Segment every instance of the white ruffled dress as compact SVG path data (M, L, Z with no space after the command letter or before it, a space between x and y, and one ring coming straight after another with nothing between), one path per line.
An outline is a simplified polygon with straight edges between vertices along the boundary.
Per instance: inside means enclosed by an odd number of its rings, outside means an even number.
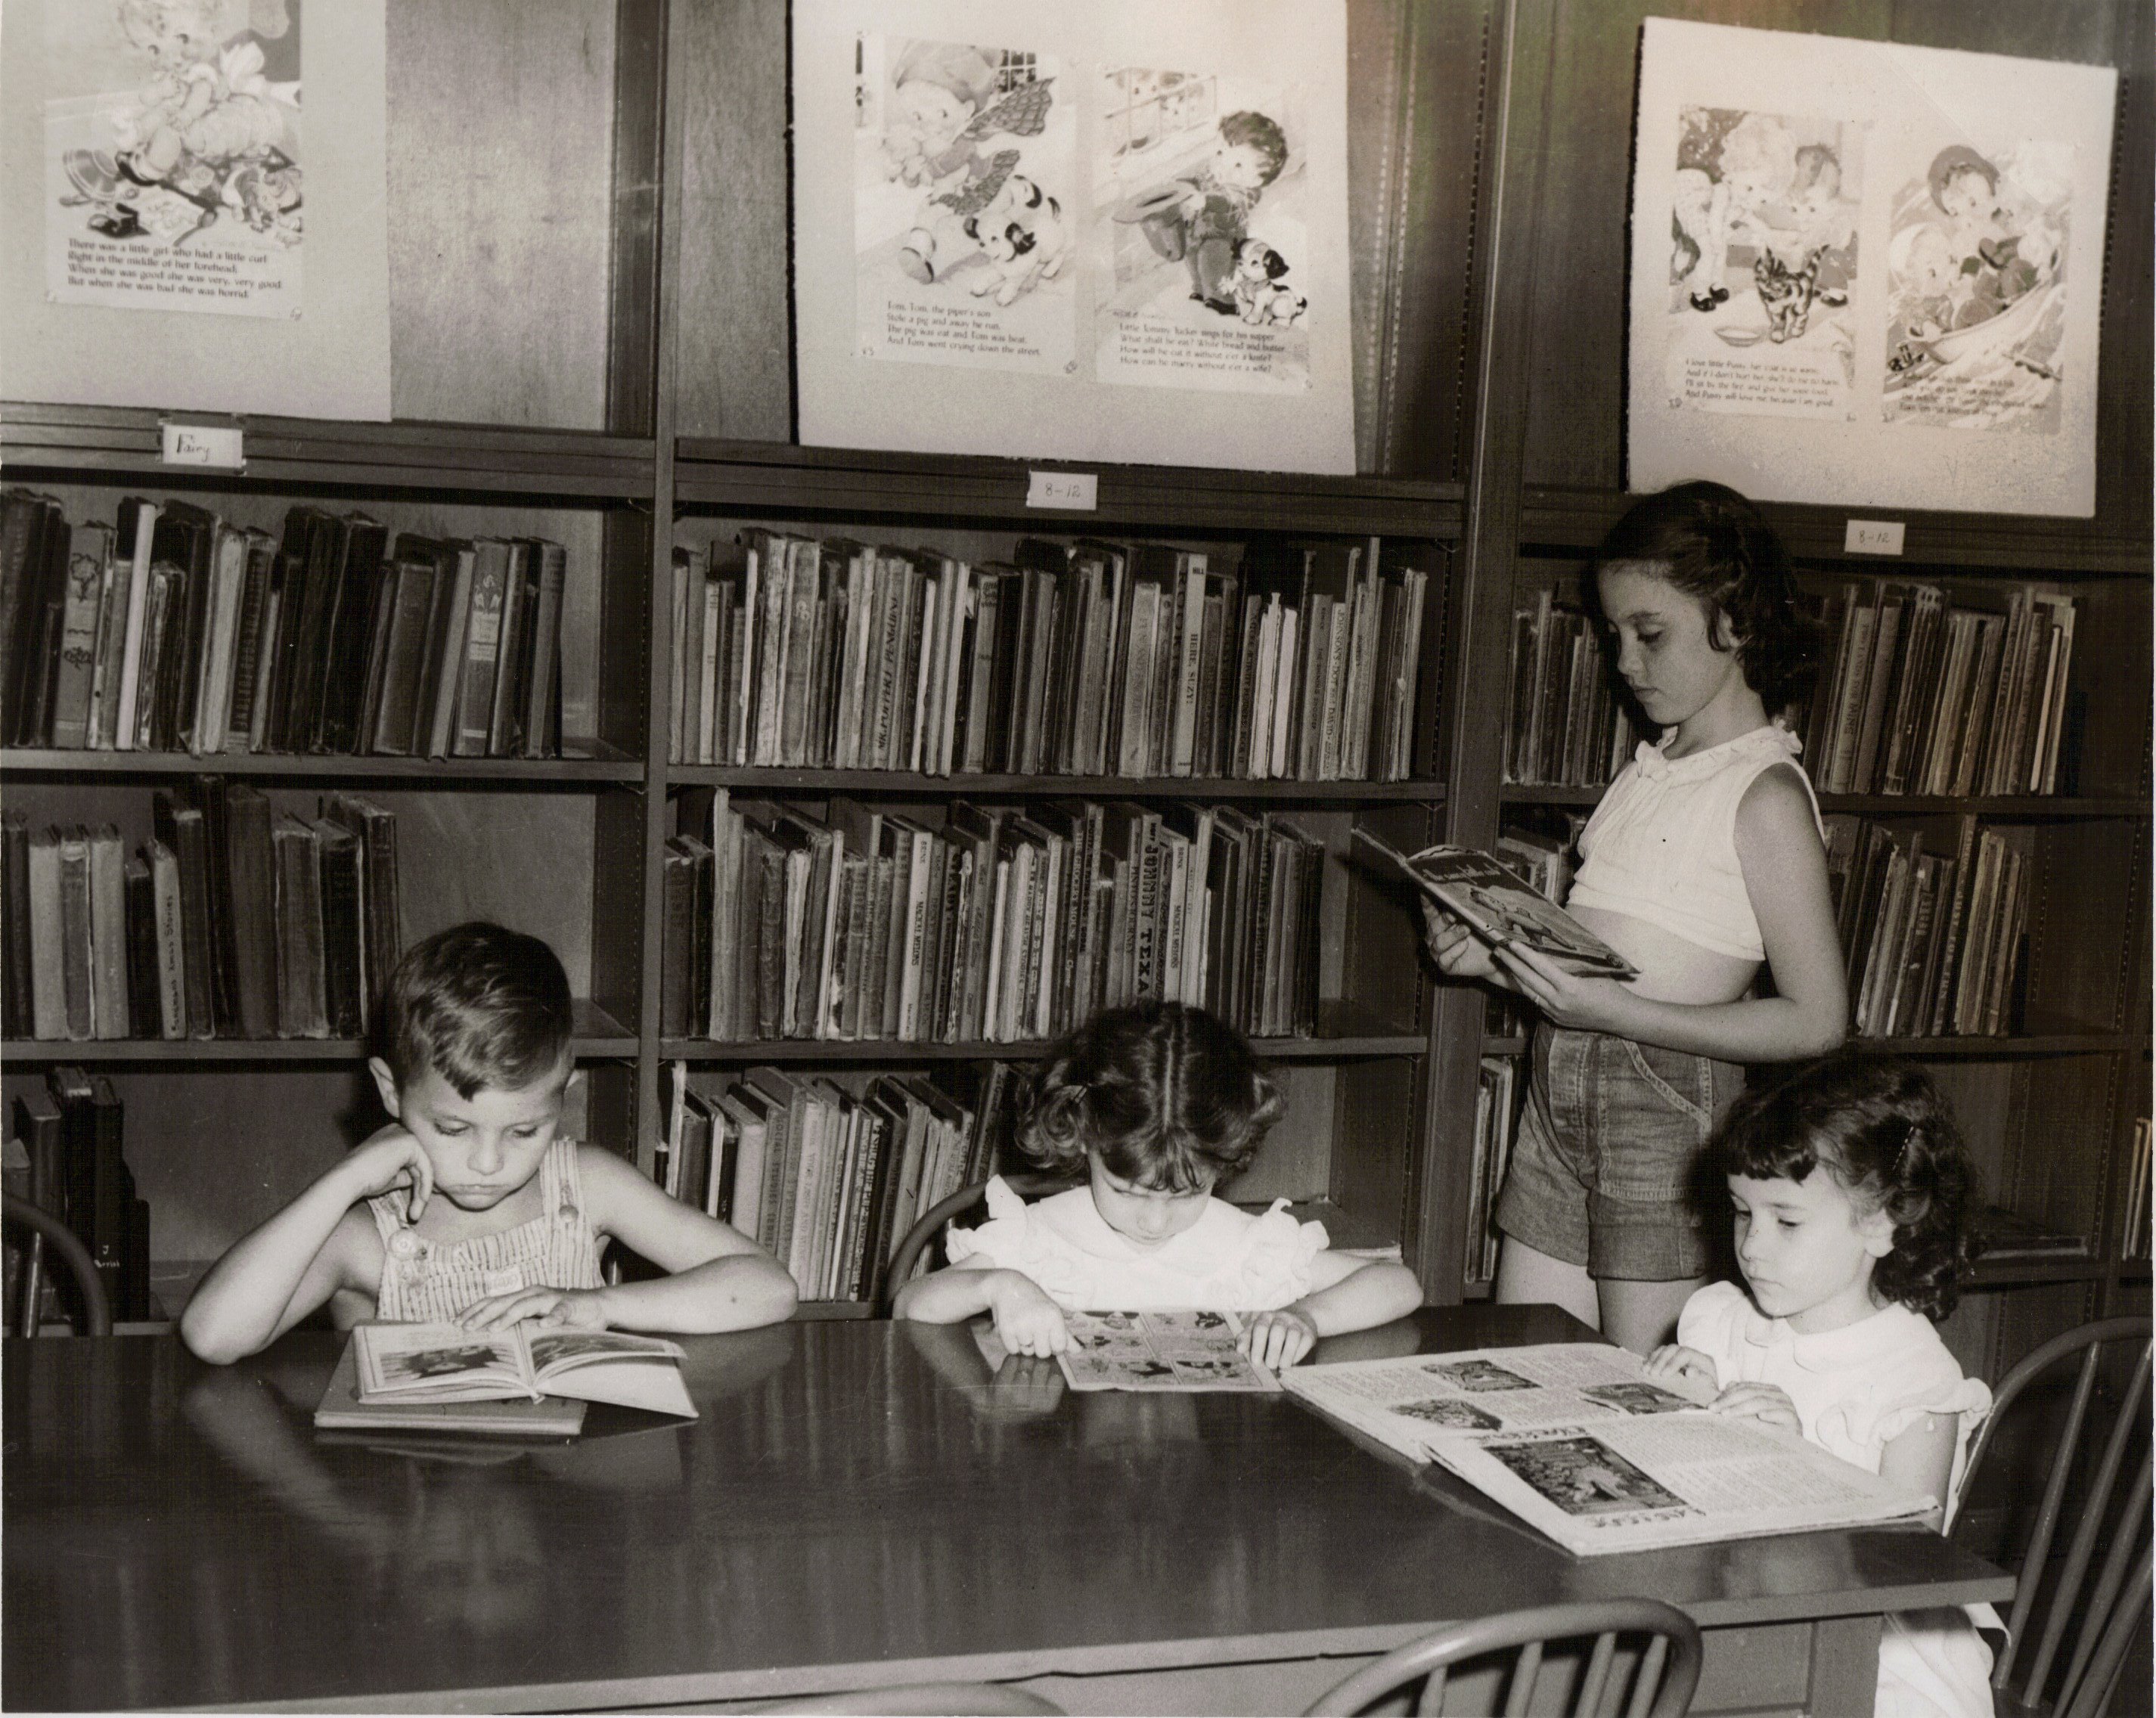
M1712 1358L1721 1387L1739 1382L1764 1382L1781 1387L1792 1399L1805 1439L1872 1474L1879 1472L1885 1445L1928 1414L1960 1416L1948 1495L1958 1488L1973 1434L1990 1407L1990 1392L1980 1380L1966 1378L1928 1320L1897 1304L1840 1330L1806 1336L1759 1312L1738 1285L1717 1282L1691 1295L1680 1319L1676 1341ZM1887 1614L1882 1630L1875 1718L1991 1718L1994 1706L1989 1683L1993 1656L1977 1627L2004 1630L1989 1605Z
M1066 1310L1122 1310L1203 1309L1258 1311L1284 1307L1311 1291L1311 1263L1329 1244L1322 1223L1296 1221L1280 1199L1263 1215L1253 1215L1214 1197L1194 1224L1153 1249L1141 1248L1111 1229L1098 1213L1089 1187L1075 1187L1029 1206L998 1177L985 1189L988 1220L975 1229L951 1228L947 1243L951 1262L1020 1270Z

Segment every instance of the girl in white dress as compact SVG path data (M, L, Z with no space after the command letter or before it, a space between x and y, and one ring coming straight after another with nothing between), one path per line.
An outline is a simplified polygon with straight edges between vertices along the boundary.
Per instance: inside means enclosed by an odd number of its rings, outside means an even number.
M1930 1521L1944 1526L1974 1431L1990 1404L1985 1385L1964 1377L1932 1323L1953 1310L1968 1249L1964 1222L1973 1175L1956 1124L1928 1074L1913 1064L1845 1051L1801 1068L1774 1085L1745 1093L1732 1107L1709 1147L1731 1190L1736 1251L1746 1287L1716 1283L1694 1293L1679 1320L1677 1343L1655 1351L1649 1372L1693 1375L1719 1390L1713 1408L1792 1431L1848 1461L1941 1500ZM1995 1612L1982 1605L1888 1615L1882 1633L1876 1714L1886 1718L1991 1718L1990 1652L1976 1627L2000 1628Z
M1242 1172L1284 1105L1242 1035L1204 1010L1152 1000L1099 1013L1051 1052L1035 1078L1022 1137L1026 1154L1046 1167L1086 1171L1088 1183L1028 1207L998 1177L987 1188L988 1220L977 1229L949 1232L949 1267L905 1285L896 1302L896 1316L944 1324L991 1312L1001 1344L1013 1354L1050 1355L1070 1346L1065 1310L1226 1310L1250 1314L1242 1345L1260 1364L1283 1367L1302 1359L1320 1336L1370 1327L1402 1316L1421 1302L1419 1282L1404 1265L1332 1253L1322 1223L1297 1222L1281 1200L1255 1216L1212 1196L1214 1185Z

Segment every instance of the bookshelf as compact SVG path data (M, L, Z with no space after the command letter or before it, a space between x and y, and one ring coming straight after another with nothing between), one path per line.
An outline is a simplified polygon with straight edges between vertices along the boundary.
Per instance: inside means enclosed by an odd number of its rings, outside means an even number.
M664 1124L663 1068L678 1059L707 1074L769 1063L857 1083L880 1073L1038 1055L1037 1043L715 1042L660 1031L664 851L681 796L706 789L819 805L837 794L936 819L954 802L1173 801L1277 811L1322 840L1328 936L1317 1032L1261 1046L1288 1073L1292 1115L1236 1197L1286 1193L1334 1213L1355 1242L1398 1242L1437 1302L1471 1295L1466 1233L1478 1067L1523 1044L1486 1033L1480 992L1431 984L1406 904L1343 857L1358 823L1397 844L1490 841L1509 820L1591 807L1597 789L1508 786L1502 766L1512 614L1520 589L1565 578L1620 512L1625 205L1639 5L1586 0L1349 0L1349 139L1351 219L1358 478L1103 465L1096 512L1079 520L1027 510L1025 462L792 445L784 6L662 0L444 0L390 11L393 423L247 419L244 474L176 477L157 463L162 412L25 402L0 403L8 480L62 494L73 517L106 517L122 493L177 493L272 527L293 501L367 510L395 526L537 531L572 543L583 618L564 640L591 696L582 752L549 761L221 755L214 769L295 805L332 788L385 796L427 831L420 865L448 877L409 930L490 910L559 939L577 981L588 1135L649 1166ZM758 523L908 546L1103 535L1231 551L1254 541L1330 538L1427 546L1434 578L1410 779L1392 783L902 773L673 763L666 747L671 549ZM2077 640L2073 673L2090 709L2072 790L2051 797L1830 797L1830 811L2011 821L2040 849L2023 1009L2006 1036L1882 1040L1938 1069L1981 1137L1999 1203L2086 1253L1995 1262L1953 1333L1968 1362L1992 1376L2051 1328L2146 1301L2148 1264L2118 1256L2133 1117L2148 1113L2149 381L2150 30L2117 0L2074 0L2037 32L2012 0L1917 7L1774 0L1745 22L2117 64L2125 72L2103 316L2099 511L2090 521L1911 512L1901 565L1845 560L1837 509L1770 507L1770 517L1811 572L2061 582L2107 618ZM205 1260L317 1174L372 1114L357 1044L347 1040L126 1042L5 1044L9 1091L64 1059L110 1070L127 1101L129 1156L155 1212L161 1264ZM38 822L106 817L134 829L156 788L204 767L183 756L16 750L0 756L8 798ZM455 162L524 163L475 197ZM473 102L473 88L547 90L547 103Z

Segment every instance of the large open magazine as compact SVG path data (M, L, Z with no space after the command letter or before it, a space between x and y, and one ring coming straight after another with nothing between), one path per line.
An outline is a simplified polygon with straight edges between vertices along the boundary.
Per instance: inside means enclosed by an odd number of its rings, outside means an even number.
M1489 1350L1297 1367L1281 1375L1286 1388L1333 1418L1416 1459L1434 1459L1575 1554L1591 1555L1895 1520L1922 1514L1936 1500L1907 1491L1796 1438L1752 1420L1707 1413L1702 1388L1681 1380L1648 1379L1638 1358L1622 1348L1589 1343Z

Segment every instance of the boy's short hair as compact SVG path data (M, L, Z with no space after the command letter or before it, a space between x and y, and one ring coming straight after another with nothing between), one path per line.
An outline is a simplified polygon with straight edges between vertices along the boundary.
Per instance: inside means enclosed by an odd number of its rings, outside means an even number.
M1229 146L1250 146L1266 157L1268 163L1262 182L1269 185L1284 169L1289 149L1282 129L1267 115L1255 110L1241 110L1225 116L1219 124L1220 139Z
M430 1067L467 1100L483 1087L510 1090L529 1085L554 1072L573 1034L571 992L562 964L547 942L492 923L475 921L439 932L413 945L398 962L380 996L377 1024L378 1050L400 1089Z

